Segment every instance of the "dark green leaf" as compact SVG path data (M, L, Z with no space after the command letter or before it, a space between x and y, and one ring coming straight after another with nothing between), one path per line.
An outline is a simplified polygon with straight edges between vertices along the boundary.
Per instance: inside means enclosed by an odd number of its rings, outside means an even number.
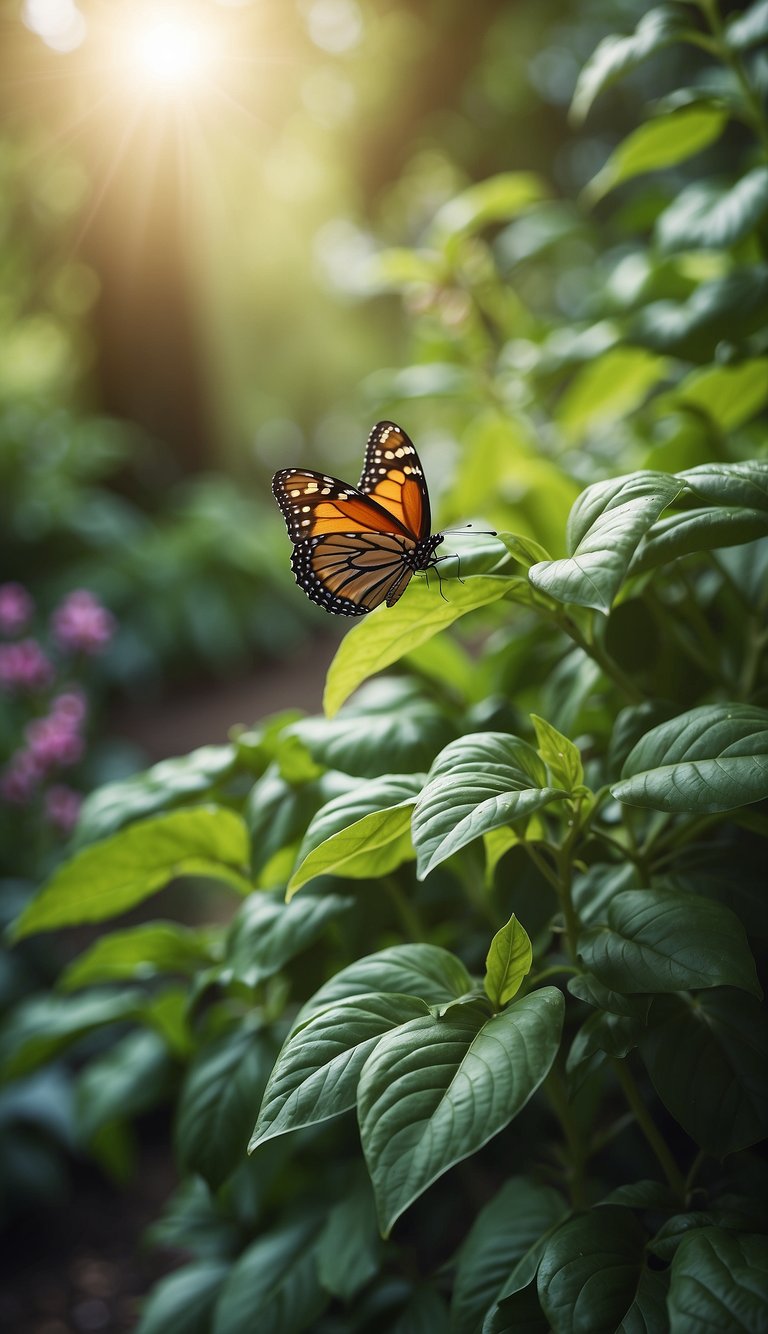
M196 749L186 756L164 760L137 776L118 782L105 784L89 795L83 804L76 832L76 842L78 846L100 840L113 833L123 825L207 794L233 770L236 756L235 748L230 745L215 746L211 745Z
M440 1005L456 1000L471 990L472 980L464 965L455 955L435 945L424 943L392 946L360 959L338 972L325 983L303 1007L294 1025L294 1030L311 1015L326 1009L340 1000L376 991L388 994L401 994L418 997L430 1005Z
M208 1334L213 1308L230 1267L226 1262L207 1261L198 1264L188 1265L162 1279L152 1290L137 1327L136 1334Z
M667 251L691 249L727 249L741 241L758 227L768 212L768 167L760 166L748 172L727 189L710 182L692 184L678 194L660 216L656 225L656 236L661 248Z
M293 1224L285 1224L253 1242L242 1254L231 1269L215 1308L211 1334L254 1334L255 1323L271 1334L300 1334L310 1328L329 1301L319 1285L315 1250L311 1243L317 1225L312 1221Z
M268 1076L271 1057L262 1039L250 1029L242 1028L202 1048L189 1070L178 1104L176 1130L177 1151L183 1167L188 1171L199 1172L215 1190L244 1159L254 1116Z
M570 113L573 122L580 125L584 121L595 99L601 92L645 60L650 55L675 41L680 27L679 15L671 6L663 5L647 11L639 21L633 34L625 37L613 35L603 38L581 71L573 95Z
M250 895L235 917L227 937L224 960L220 972L221 980L226 983L232 977L249 987L254 987L283 968L286 963L313 943L324 930L327 924L348 910L352 903L351 899L331 894L315 897L308 895L288 904L278 894L265 892Z
M614 797L628 804L664 811L705 813L729 810L765 798L768 794L768 711L746 704L718 704L701 706L655 727L634 746L623 767L622 780L611 788Z
M550 1328L549 1323L542 1311L535 1282L531 1282L529 1285L504 1298L488 1314L482 1328L482 1334L549 1334Z
M634 1302L643 1268L645 1234L630 1210L605 1205L567 1221L546 1244L538 1272L538 1291L541 1304L555 1334L574 1334L575 1330L588 1329L590 1334L614 1334Z
M640 1051L654 1086L666 1108L701 1147L717 1157L745 1148L768 1135L768 1026L764 1009L755 998L741 991L727 988L703 991L694 996L658 997L651 1006L649 1026L640 1041Z
M446 1017L416 1019L382 1038L364 1066L358 1090L358 1114L364 1151L375 1193L382 1232L387 1235L397 1219L420 1194L450 1167L473 1153L508 1124L523 1107L546 1076L558 1050L564 1010L562 993L547 987L517 1001L489 1020L482 1005L453 1006Z
M694 1231L682 1241L673 1259L668 1307L671 1334L687 1334L695 1330L726 1330L746 1334L758 1334L768 1328L768 1240L762 1235L732 1234L717 1228Z
M354 789L357 784L353 777L332 772L317 780L295 784L283 776L279 764L272 764L252 788L246 803L246 817L251 835L252 847L251 863L259 885L266 888L285 885L293 868L299 843L311 819L322 806Z
M167 1099L174 1086L175 1065L162 1038L152 1031L142 1030L129 1034L109 1048L104 1055L89 1062L78 1078L75 1092L78 1130L87 1142L108 1122L130 1119Z
M246 874L249 854L247 831L242 818L229 809L202 806L180 810L132 824L101 842L84 848L57 870L13 926L14 939L40 931L87 922L101 921L119 914L136 905L174 879L183 876L198 876L222 881L244 894L251 890Z
M45 993L25 999L13 1010L0 1031L0 1071L4 1078L15 1078L50 1060L53 1056L93 1030L122 1021L135 1020L140 1012L140 996L134 989L119 990L106 989L66 998Z
M327 1291L347 1302L351 1301L380 1268L382 1247L377 1224L374 1197L367 1177L362 1177L342 1200L331 1210L317 1246L317 1262L320 1281Z
M622 993L669 992L708 987L733 986L761 995L753 960L741 922L728 908L710 900L664 890L631 890L614 896L608 907L608 928L595 928L581 937L578 949L585 965L607 987Z

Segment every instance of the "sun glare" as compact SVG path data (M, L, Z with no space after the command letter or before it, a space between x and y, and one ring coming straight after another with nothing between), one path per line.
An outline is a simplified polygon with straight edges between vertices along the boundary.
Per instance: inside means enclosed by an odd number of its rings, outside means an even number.
M144 83L160 90L177 91L190 88L206 74L212 59L209 37L201 27L174 13L161 16L147 17L136 26L131 53L131 64Z

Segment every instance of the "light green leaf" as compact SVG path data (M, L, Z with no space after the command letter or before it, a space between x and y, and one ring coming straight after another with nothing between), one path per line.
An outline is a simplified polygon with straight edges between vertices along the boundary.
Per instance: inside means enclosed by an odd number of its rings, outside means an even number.
M251 1029L244 1027L203 1047L190 1067L178 1102L175 1140L180 1163L186 1171L200 1173L215 1191L244 1159L254 1115L267 1080L272 1057L263 1039Z
M312 1243L318 1228L313 1219L276 1227L247 1247L231 1268L216 1305L210 1334L254 1334L255 1319L266 1334L299 1334L311 1328L328 1303L328 1295L323 1292L319 1283L315 1249Z
M538 1271L538 1290L540 1302L555 1334L571 1334L583 1328L591 1334L615 1334L623 1318L634 1301L644 1266L645 1232L631 1211L613 1206L601 1206L564 1223L546 1245Z
M522 1260L550 1229L562 1219L566 1210L562 1197L552 1188L522 1177L511 1177L501 1188L489 1203L480 1211L459 1251L451 1311L451 1334L475 1334L486 1310L508 1290L507 1282Z
M425 943L392 946L357 960L331 977L302 1008L294 1024L293 1032L312 1015L326 1009L341 1000L374 992L409 995L419 997L432 1007L452 1002L469 992L473 984L465 966L456 956L441 947Z
M332 894L315 897L309 895L289 904L284 901L281 894L266 892L249 896L233 921L226 940L224 959L218 974L220 981L225 985L233 978L249 987L254 987L283 968L286 963L311 945L324 930L327 924L348 910L354 901L350 898Z
M712 366L693 372L680 382L674 392L674 399L686 406L692 406L706 413L724 431L733 430L760 412L768 400L768 357L745 360L736 366ZM768 182L768 168L764 169ZM693 475L690 480L695 483Z
M211 1315L221 1287L230 1270L229 1261L204 1260L199 1263L187 1265L160 1280L153 1288L144 1307L135 1334L209 1334Z
M678 38L680 27L679 15L669 5L662 5L646 12L639 21L634 32L628 36L609 35L601 41L579 74L570 109L570 117L575 126L583 123L596 97L605 89L636 67L653 53L666 47Z
M387 1235L397 1219L426 1188L453 1165L478 1150L514 1118L546 1077L558 1050L564 1010L562 993L547 987L517 1001L489 1020L485 1008L475 1003L452 1008L445 1017L417 1019L382 1037L363 1068L358 1091L358 1115L364 1152L375 1191L382 1234Z
M156 921L105 935L70 963L59 979L58 988L64 991L74 991L97 983L130 979L143 980L165 973L191 975L204 963L212 961L212 950L216 932L209 929L194 929L168 921Z
M247 830L240 816L225 808L202 806L184 809L135 823L99 843L86 847L58 869L12 927L13 939L58 927L105 920L133 907L174 879L184 876L198 876L224 882L243 894L252 889L246 875L249 853Z
M506 546L512 557L527 569L532 565L543 560L551 559L550 553L538 542L532 538L507 532L498 532L497 537Z
M486 575L468 578L463 585L456 581L451 583L449 602L441 599L437 587L412 584L395 608L378 608L346 634L328 670L324 698L324 709L327 716L332 717L344 702L365 680L398 660L471 611L491 604L515 589L518 580L509 576Z
M583 767L579 751L575 744L544 719L535 714L530 714L536 733L538 752L546 764L555 784L570 792L583 785L584 779Z
M719 138L729 119L728 112L714 105L698 104L667 113L658 119L647 122L631 133L613 152L601 170L586 187L585 193L590 203L594 204L618 185L641 174L674 166L701 151Z
M610 349L578 370L560 399L557 408L557 421L568 440L578 442L596 430L604 430L627 416L644 402L652 388L667 377L670 365L667 358L639 347L623 346Z
M530 815L534 811L566 794L561 790L548 787L546 768L534 749L519 738L503 733L488 732L467 735L449 744L437 758L413 811L412 830L419 877L424 878L431 870L470 842L493 829Z
M127 823L137 820L173 806L207 794L233 770L237 753L232 745L209 745L195 750L186 756L164 760L144 772L128 779L103 785L87 796L83 804L75 834L77 846L105 838Z
M432 242L440 246L460 236L468 236L490 224L511 220L546 196L549 192L543 179L530 172L508 172L493 176L469 187L442 206L435 218L432 230Z
M758 996L762 995L744 929L736 915L723 905L697 896L664 890L629 890L613 897L608 908L608 929L597 928L583 935L578 950L587 968L607 987L621 993L660 993L721 986L740 987Z
M711 182L693 183L679 194L657 219L656 238L661 249L670 252L688 249L727 249L739 243L759 226L768 212L768 167L760 166L748 172L727 190Z
M376 878L389 873L414 856L410 834L411 812L424 780L422 775L389 775L359 785L354 792L335 799L320 810L309 825L297 859L297 869L289 882L288 898L316 876L331 874L353 879Z
M626 576L631 559L644 536L663 511L674 501L684 488L683 482L665 473L644 472L594 484L579 496L571 512L568 525L568 547L572 554L569 558L536 564L528 573L534 587L561 601L594 608L607 614Z
M355 1106L360 1071L384 1033L429 1013L427 1002L408 995L369 993L338 1001L331 1007L313 1015L301 1027L295 1028L285 1044L270 1076L249 1146L249 1152L268 1140L299 1128L327 1120Z
M694 1330L727 1330L737 1334L754 1334L768 1327L768 1242L763 1235L733 1233L713 1226L692 1232L681 1242L672 1262L668 1309L670 1334L689 1334Z
M516 995L525 976L529 973L532 963L532 947L527 933L514 914L493 938L486 961L486 972L484 980L484 988L495 1009L500 1010Z
M765 41L768 37L768 0L757 0L744 11L732 18L727 27L726 34L728 45L735 50L747 50Z
M652 1004L647 1028L640 1041L640 1052L659 1098L685 1131L706 1151L718 1159L753 1145L768 1134L768 1025L764 1008L754 997L730 987L656 998Z
M707 813L730 810L768 797L768 711L746 704L718 704L701 706L655 727L633 747L623 767L621 781L611 788L613 796L626 804L664 811Z

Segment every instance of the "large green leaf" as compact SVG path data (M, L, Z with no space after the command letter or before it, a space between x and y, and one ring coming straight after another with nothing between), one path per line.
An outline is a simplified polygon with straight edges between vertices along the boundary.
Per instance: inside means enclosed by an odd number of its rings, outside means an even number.
M645 123L629 134L613 152L603 167L586 188L587 197L593 204L618 185L641 174L671 167L701 151L719 138L728 121L728 112L718 106L700 103L692 106L686 106Z
M246 1027L225 1036L202 1048L189 1070L178 1102L175 1140L180 1163L188 1171L200 1173L214 1190L230 1175L244 1158L254 1115L267 1080L271 1062L271 1054L258 1034Z
M594 608L607 613L627 573L630 562L642 539L664 510L674 501L684 488L683 482L665 473L643 472L595 484L582 493L572 509L568 524L568 548L572 554L568 558L534 565L528 576L536 588L561 601Z
M733 49L743 51L768 40L768 0L754 0L754 3L729 21L726 31L728 45Z
M414 583L394 608L378 608L346 634L328 671L324 697L324 709L327 716L333 716L348 697L368 678L394 663L471 611L489 605L516 589L519 582L517 576L489 574L467 578L464 584L451 580L448 600L441 599L437 587Z
M411 1021L381 1039L363 1068L358 1091L358 1114L364 1151L374 1188L382 1232L387 1235L400 1215L445 1171L477 1150L511 1121L546 1077L558 1050L564 1010L562 992L546 987L515 1002L490 1020L484 1007L475 1003L453 1008L442 1018L427 1017Z
M557 421L568 440L578 442L596 430L604 430L625 417L646 400L651 389L668 376L669 360L638 346L623 346L610 349L578 370L558 402Z
M423 784L423 775L387 775L357 785L354 791L334 799L319 811L308 827L297 858L297 867L288 886L289 896L317 876L331 874L353 879L375 878L388 874L413 856L410 832L411 811Z
M136 1020L140 1012L140 995L133 989L120 990L105 989L90 991L83 995L65 998L51 994L43 994L27 998L13 1009L0 1030L0 1073L3 1078L15 1078L50 1060L56 1054L94 1030L123 1021Z
M230 745L210 745L193 750L189 755L163 760L146 771L128 779L103 785L87 796L81 811L76 831L76 841L78 845L102 839L128 823L207 794L233 770L236 758L235 746Z
M486 972L484 980L484 988L495 1009L502 1009L517 993L532 964L532 949L530 940L525 929L513 913L509 921L494 935L486 960Z
M382 1246L377 1224L374 1198L368 1178L364 1175L354 1183L349 1192L330 1212L317 1246L318 1273L323 1287L334 1296L350 1302L380 1268Z
M211 1315L221 1287L231 1268L227 1261L206 1260L199 1263L187 1265L167 1276L154 1286L144 1308L135 1334L209 1334Z
M249 1147L250 1151L265 1141L298 1128L326 1120L354 1107L360 1073L368 1057L384 1033L429 1013L427 1003L415 997L388 993L369 993L348 998L316 1014L292 1033L283 1048L268 1081Z
M212 962L215 932L209 929L194 929L169 921L155 921L108 934L97 940L65 969L57 984L62 991L73 991L98 983L130 979L143 980L163 973L193 975L205 962Z
M310 1328L328 1303L328 1296L322 1290L319 1283L315 1250L311 1243L318 1228L313 1219L302 1222L283 1224L255 1241L240 1255L222 1289L214 1313L211 1334L253 1334L258 1327L273 1334L300 1334Z
M728 988L654 999L650 1012L648 1026L640 1041L640 1051L658 1095L673 1116L702 1148L718 1158L747 1147L768 1135L768 1024L764 1007L751 995Z
M685 893L644 889L620 893L609 902L607 928L596 928L582 936L578 949L586 966L606 986L621 993L666 992L730 985L762 995L743 926L735 914L721 904Z
M768 264L753 263L728 271L724 276L698 283L686 300L660 299L642 307L631 321L629 332L633 341L699 363L712 360L719 345L728 340L746 356L754 355L753 335L765 327L768 304Z
M288 961L304 950L318 938L328 923L349 909L353 900L347 897L331 894L316 897L309 895L287 904L279 893L265 892L249 896L234 919L227 937L223 962L219 971L219 979L225 984L233 978L252 988L281 970Z
M302 1008L294 1024L294 1030L311 1015L325 1009L340 1000L376 991L391 994L401 994L419 997L430 1005L444 1005L465 995L472 987L472 980L463 963L455 955L436 945L422 943L392 946L360 959L338 972L326 982Z
M695 1231L683 1239L673 1259L668 1304L670 1334L689 1334L693 1331L726 1330L735 1334L755 1334L768 1328L768 1241L764 1235L733 1233L714 1227Z
M488 178L467 188L444 204L435 217L432 232L432 244L441 245L458 237L470 235L488 225L512 219L547 195L548 191L542 178L530 172L506 172Z
M570 115L575 124L582 124L596 97L604 90L638 65L655 52L664 48L677 39L680 29L680 15L669 5L661 5L644 13L632 34L628 36L609 35L602 40L581 70L572 99Z
M563 1218L566 1208L562 1197L552 1188L523 1177L511 1177L477 1216L458 1254L451 1310L451 1334L476 1334L485 1313L509 1289L507 1283L523 1259L542 1242L542 1238Z
M692 372L677 385L673 397L676 402L706 413L723 432L733 430L759 413L768 401L768 357L748 359L734 366L716 365ZM682 475L695 487L697 474L719 472L722 476L747 479L751 476L762 495L740 496L737 503L760 507L766 493L766 481L760 487L760 474L768 478L768 469L765 464L728 466L706 465L702 468L690 470ZM725 491L719 498L725 504L733 503L736 498ZM766 167L766 207L768 211L768 167Z
M664 516L654 525L631 563L629 573L633 576L692 553L735 546L751 542L768 535L768 515L763 510L713 506L707 508L688 510Z
M747 704L718 704L701 706L655 727L633 747L623 767L621 781L612 786L612 794L626 804L663 811L703 813L725 811L768 797L768 711Z
M691 185L678 194L656 221L656 235L661 248L668 251L700 248L705 249L727 249L741 241L758 227L768 212L768 166L758 166L745 174L732 186L725 188L711 182L702 182Z
M679 476L694 494L713 504L759 510L768 514L768 463L764 460L754 460L746 462L726 464L720 463L708 463L683 471ZM746 393L746 385L742 382L741 388ZM765 363L768 370L768 358Z
M565 1222L546 1244L538 1272L538 1289L540 1301L555 1334L572 1334L582 1330L591 1334L615 1334L635 1298L643 1270L645 1233L630 1210L612 1206L602 1206Z
M244 894L252 888L246 876L249 853L247 830L241 817L226 808L200 806L137 822L97 844L86 847L57 870L12 928L13 939L58 927L103 920L118 915L180 876L200 876L224 882Z
M547 786L547 772L542 760L529 744L519 738L500 732L486 732L466 735L451 743L438 756L413 811L412 830L419 877L423 878L435 867L473 840L494 829L525 817L552 801L567 795L563 790Z
M284 886L293 868L299 843L311 819L321 806L359 785L351 776L332 771L312 780L295 782L283 775L279 762L274 762L253 786L246 801L246 817L252 840L252 866L257 878L257 884L266 888Z

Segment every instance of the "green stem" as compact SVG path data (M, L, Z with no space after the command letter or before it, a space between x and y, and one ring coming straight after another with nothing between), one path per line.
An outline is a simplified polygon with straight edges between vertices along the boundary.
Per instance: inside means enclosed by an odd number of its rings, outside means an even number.
M665 1140L656 1126L645 1105L632 1075L625 1061L614 1059L611 1063L626 1099L646 1139L654 1152L670 1186L680 1201L684 1202L686 1195L686 1183Z
M581 970L575 966L564 964L560 964L551 966L538 973L530 975L526 980L529 989L535 985L537 985L551 977L566 973L570 975L579 975Z
M643 703L645 698L642 692L594 638L588 640L571 616L566 613L556 612L555 619L562 630L590 657L599 665L605 674L624 694L631 703Z
M383 882L385 889L389 895L405 933L412 942L419 942L426 939L426 933L418 912L393 877L384 877Z
M532 844L526 841L522 845L529 857L540 873L555 890L559 892L559 878L546 861Z
M586 1207L585 1176L586 1149L574 1120L564 1083L558 1071L553 1068L547 1077L543 1086L562 1128L568 1152L568 1187L573 1209L577 1211Z
M729 45L716 0L700 0L701 7L707 18L713 37L717 56L731 70L739 85L744 99L745 109L745 120L753 130L763 149L768 157L768 123L759 97L750 83L740 56Z

